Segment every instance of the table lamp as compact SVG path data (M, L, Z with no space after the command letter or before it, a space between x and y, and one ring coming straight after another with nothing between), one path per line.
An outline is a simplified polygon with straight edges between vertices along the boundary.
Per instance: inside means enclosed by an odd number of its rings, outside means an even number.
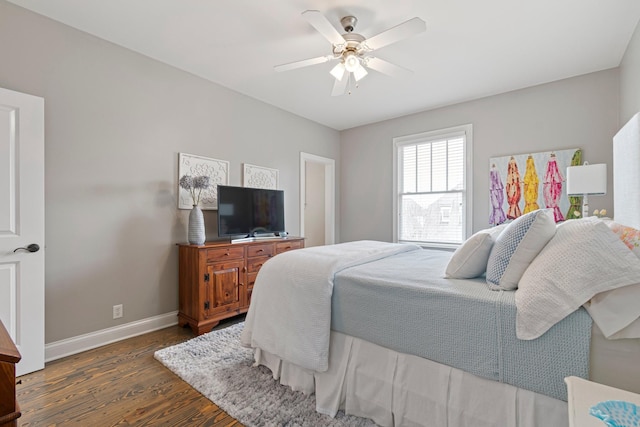
M567 167L567 194L570 196L583 196L582 218L589 216L588 195L602 195L606 194L607 182L607 177L606 164L597 164L591 165L586 162L582 166L571 166Z

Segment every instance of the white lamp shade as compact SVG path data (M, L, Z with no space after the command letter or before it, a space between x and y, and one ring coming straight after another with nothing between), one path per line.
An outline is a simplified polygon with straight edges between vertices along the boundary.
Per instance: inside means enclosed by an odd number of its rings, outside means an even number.
M358 81L365 77L368 73L365 68L361 65L359 65L353 73L354 75L355 80Z
M567 167L567 195L602 195L606 194L607 184L607 173L606 164L596 164L592 165L587 164L579 166L573 166Z
M344 75L346 70L344 65L340 61L330 72L330 74L339 81L341 81Z
M344 65L347 71L352 72L354 72L360 65L360 61L356 54L352 52L347 52L344 57Z

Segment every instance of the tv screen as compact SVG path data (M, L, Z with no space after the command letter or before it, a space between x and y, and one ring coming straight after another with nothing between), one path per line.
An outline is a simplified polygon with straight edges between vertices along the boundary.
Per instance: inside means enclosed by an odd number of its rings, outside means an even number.
M260 189L218 185L218 236L232 236L236 235L253 236L261 234L275 233L285 231L284 222L284 191L277 190Z

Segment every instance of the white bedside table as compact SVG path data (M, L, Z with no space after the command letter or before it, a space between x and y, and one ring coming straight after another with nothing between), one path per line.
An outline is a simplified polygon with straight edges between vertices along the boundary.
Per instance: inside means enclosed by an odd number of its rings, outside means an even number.
M589 414L590 407L600 402L610 400L620 400L630 402L640 406L640 394L633 393L572 376L565 378L568 390L568 403L569 427L606 427L605 423L597 418Z

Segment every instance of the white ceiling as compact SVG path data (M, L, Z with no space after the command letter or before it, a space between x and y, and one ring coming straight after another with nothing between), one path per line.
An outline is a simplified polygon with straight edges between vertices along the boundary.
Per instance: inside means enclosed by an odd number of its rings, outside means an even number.
M640 17L640 0L340 0L45 0L8 0L18 5L265 102L335 129L341 130L429 109L618 66ZM319 9L340 31L339 18L353 14L359 21L355 31L369 37L416 16L427 22L426 32L376 51L376 56L412 70L408 78L394 78L371 71L351 95L332 97L333 78L328 74L334 62L321 64L281 73L275 73L272 66L332 53L331 46L300 14L307 9Z

